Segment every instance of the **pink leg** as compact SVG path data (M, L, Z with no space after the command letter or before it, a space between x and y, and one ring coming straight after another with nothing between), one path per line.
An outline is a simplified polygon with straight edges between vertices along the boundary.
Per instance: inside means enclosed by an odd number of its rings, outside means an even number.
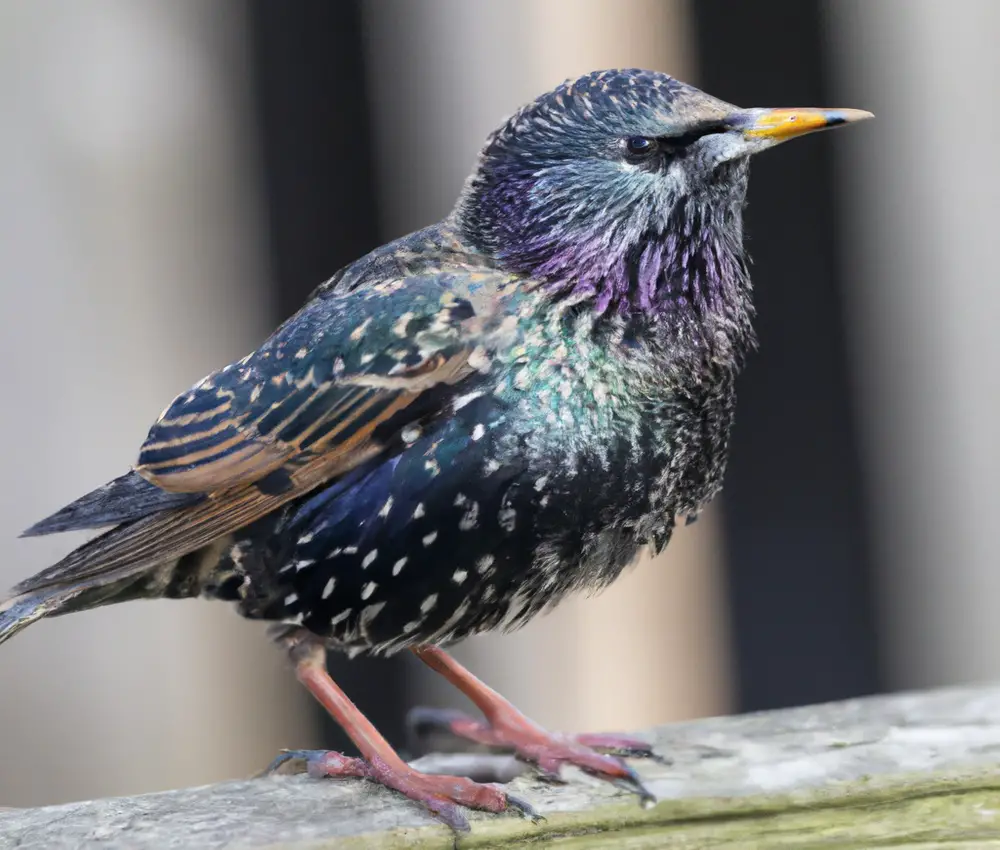
M639 794L644 805L654 803L655 799L642 785L634 771L620 759L595 750L606 749L627 755L654 756L650 746L644 742L615 735L587 735L572 737L548 732L530 720L499 694L486 685L442 650L435 647L418 647L413 650L417 657L463 692L484 713L486 723L457 712L440 712L421 710L418 721L444 727L457 736L486 745L513 749L520 757L535 764L551 778L556 778L562 764L573 764L594 775L628 787Z
M330 677L325 668L325 650L300 632L284 638L295 664L297 678L340 724L362 754L362 759L325 751L290 751L278 757L267 770L272 771L291 759L304 759L309 773L314 776L353 777L364 778L393 789L411 799L420 802L455 830L466 831L470 828L459 806L499 813L512 808L533 818L538 816L527 804L506 793L498 786L477 783L463 777L422 774L408 766Z

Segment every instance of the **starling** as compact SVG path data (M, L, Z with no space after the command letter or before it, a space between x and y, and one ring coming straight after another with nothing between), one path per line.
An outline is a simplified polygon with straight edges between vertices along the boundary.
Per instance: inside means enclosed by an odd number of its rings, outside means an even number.
M468 826L460 807L534 814L528 805L493 785L418 773L402 761L326 672L325 651L385 654L408 649L470 697L485 719L444 712L425 716L463 737L511 750L549 775L569 763L649 797L621 755L650 755L643 743L609 736L561 736L542 730L440 649L476 632L516 629L575 590L598 590L613 581L644 546L662 550L678 518L694 517L721 487L734 408L734 379L753 343L751 292L741 226L750 156L786 139L870 117L870 113L844 109L740 109L661 73L634 69L595 72L565 83L521 108L489 137L453 211L442 222L385 245L336 273L256 351L205 378L173 401L152 427L132 470L33 526L24 535L109 528L15 589L0 607L0 643L38 619L134 599L206 597L233 602L243 616L267 621L294 664L298 678L343 727L361 752L360 759L322 751L293 751L313 775L365 777L421 802L457 830Z

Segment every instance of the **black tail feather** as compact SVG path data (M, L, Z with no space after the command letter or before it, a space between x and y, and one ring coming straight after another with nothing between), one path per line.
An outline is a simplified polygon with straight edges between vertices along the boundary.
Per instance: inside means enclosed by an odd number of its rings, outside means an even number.
M14 597L0 606L0 645L35 621L46 615L47 611L46 601L56 592L51 591L32 595L28 594Z
M76 500L52 515L33 525L22 533L21 537L38 536L73 530L95 529L132 521L165 510L194 504L205 497L201 494L168 492L149 482L133 470Z
M123 570L82 581L50 586L16 595L0 603L0 645L31 624L44 617L61 615L130 599L143 598L150 595L146 590L150 585L145 570Z

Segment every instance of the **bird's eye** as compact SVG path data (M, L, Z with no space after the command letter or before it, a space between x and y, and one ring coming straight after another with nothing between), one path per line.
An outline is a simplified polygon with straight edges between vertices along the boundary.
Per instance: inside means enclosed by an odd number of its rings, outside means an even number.
M624 140L623 146L628 156L633 159L639 159L647 157L656 151L658 146L656 140L647 137L633 136Z

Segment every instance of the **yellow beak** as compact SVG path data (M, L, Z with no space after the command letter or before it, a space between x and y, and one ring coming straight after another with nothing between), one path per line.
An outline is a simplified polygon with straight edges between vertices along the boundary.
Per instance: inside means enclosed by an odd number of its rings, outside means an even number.
M735 129L739 130L749 140L769 141L773 144L813 132L873 118L873 113L867 111L854 109L788 108L744 109L729 118L727 122Z

